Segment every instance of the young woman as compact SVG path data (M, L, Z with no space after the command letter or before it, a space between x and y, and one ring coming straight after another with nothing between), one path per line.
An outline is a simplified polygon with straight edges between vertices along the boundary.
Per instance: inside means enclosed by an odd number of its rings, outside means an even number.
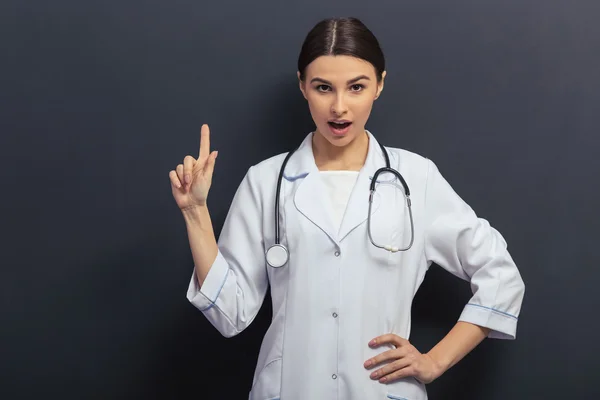
M299 85L316 126L294 152L277 155L249 168L235 195L217 245L206 201L218 152L209 150L209 126L202 125L199 158L188 156L170 174L172 192L186 222L195 267L187 297L226 338L238 334L252 322L260 308L270 284L274 317L261 346L250 397L257 400L278 399L394 399L427 400L425 386L454 365L486 337L514 339L525 286L500 234L475 212L456 194L432 161L406 150L383 147L365 127L373 104L384 88L385 61L376 37L357 19L345 18L320 21L307 35L298 60ZM428 353L422 353L409 343L412 299L432 262L470 283L474 293L452 330Z

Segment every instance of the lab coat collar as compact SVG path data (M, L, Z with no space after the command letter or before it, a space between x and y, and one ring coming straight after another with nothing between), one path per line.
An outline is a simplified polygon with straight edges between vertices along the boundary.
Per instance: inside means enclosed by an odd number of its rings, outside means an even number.
M308 134L294 154L290 158L284 172L285 179L289 181L302 180L298 187L294 197L294 202L298 211L320 228L336 243L340 242L353 230L368 219L368 211L369 187L372 178L377 169L385 166L385 160L378 142L370 132L366 131L369 137L369 144L367 156L364 164L360 171L355 185L350 195L346 210L341 223L339 230L334 225L331 216L333 212L331 202L316 165L312 148L312 141L313 133ZM372 215L376 212L380 204L380 197L376 191L373 202Z

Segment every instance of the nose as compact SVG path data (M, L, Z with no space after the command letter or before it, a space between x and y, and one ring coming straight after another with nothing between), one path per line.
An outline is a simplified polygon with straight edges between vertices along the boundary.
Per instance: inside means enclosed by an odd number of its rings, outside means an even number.
M335 99L331 106L331 112L337 116L341 116L347 112L347 106L344 98L344 94L343 93L339 93L335 98Z

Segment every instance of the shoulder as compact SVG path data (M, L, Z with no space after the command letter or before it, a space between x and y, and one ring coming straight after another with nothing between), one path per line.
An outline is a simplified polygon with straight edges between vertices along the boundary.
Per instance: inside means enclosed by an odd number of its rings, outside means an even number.
M279 172L285 158L288 153L289 152L285 152L272 156L257 163L251 166L248 171L248 174L261 177L267 177L272 175L277 176Z
M393 154L396 159L401 163L407 163L413 165L426 165L429 159L425 156L421 154L401 148L393 147L386 147L389 152Z
M248 184L252 190L260 193L271 190L274 186L274 182L276 182L283 162L288 153L284 152L270 157L250 166L247 171L242 184Z
M437 168L435 164L431 159L424 155L401 148L390 147L386 147L391 157L390 161L392 165L396 165L398 169L403 171L408 174L413 175L426 180L429 174L433 171L437 171Z
M257 171L263 172L267 172L273 170L279 171L280 168L288 152L284 152L270 157L259 162L253 165L251 168Z
M390 161L392 165L396 165L398 170L407 181L411 187L411 193L422 193L424 197L433 193L440 194L439 191L444 192L449 186L435 162L425 155L404 149L389 147L388 150L390 154Z

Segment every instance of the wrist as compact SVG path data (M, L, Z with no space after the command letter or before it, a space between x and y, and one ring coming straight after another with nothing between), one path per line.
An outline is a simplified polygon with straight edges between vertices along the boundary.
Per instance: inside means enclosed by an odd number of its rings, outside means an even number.
M181 211L186 222L197 222L201 221L203 217L207 214L208 210L206 204L202 205L193 205L187 206L181 209Z
M426 355L432 361L434 370L435 372L435 376L438 377L445 373L449 368L451 363L444 359L438 355L433 351L426 353Z
M206 202L203 204L194 204L186 206L181 208L181 211L184 213L192 213L197 212L202 209L207 208Z

